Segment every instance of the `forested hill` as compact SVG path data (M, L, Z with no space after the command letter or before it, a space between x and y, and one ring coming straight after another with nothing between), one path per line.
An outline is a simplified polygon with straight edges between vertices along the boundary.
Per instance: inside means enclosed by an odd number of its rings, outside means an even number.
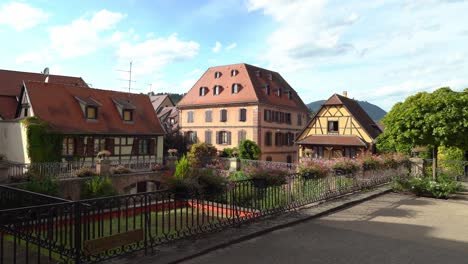
M377 121L382 119L385 115L386 113L388 113L378 106L373 104L366 101L359 101L358 99L358 102L361 106L368 114L372 119ZM315 113L319 110L320 106L326 101L324 100L318 100L320 101L315 101L308 104L307 105L311 111Z

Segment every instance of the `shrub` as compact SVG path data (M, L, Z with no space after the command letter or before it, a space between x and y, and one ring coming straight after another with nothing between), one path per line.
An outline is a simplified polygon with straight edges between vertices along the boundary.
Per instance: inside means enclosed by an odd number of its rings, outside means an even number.
M239 145L239 157L242 159L257 160L260 158L261 154L261 150L259 146L253 141L246 139L247 140L242 140Z
M270 170L256 169L250 176L250 180L254 180L254 184L263 184L266 186L264 187L273 186L277 186L285 184L287 180L288 175L286 171L276 169L272 170Z
M383 163L381 158L376 155L366 154L365 154L360 157L359 158L362 164L362 167L364 171L371 170L375 170L379 169L383 167Z
M302 163L299 167L298 174L302 177L306 179L321 178L323 178L327 176L328 171L328 167L323 163L316 161L310 161Z
M84 185L83 185L81 198L84 199L98 198L103 197L114 196L118 194L114 187L113 186L111 181L109 177L104 177L94 176L94 177L90 179L85 181Z
M249 177L245 172L241 171L234 171L236 172L231 172L228 177L229 180L231 181L235 181L248 180L249 178Z
M176 161L176 164L174 176L175 178L180 179L186 178L189 176L191 169L191 167L189 161L186 157L187 156L182 156L182 158L180 160Z
M385 154L381 156L382 160L382 167L386 169L396 169L399 165L398 163L393 156L394 155L389 154Z
M118 165L117 167L111 168L111 173L114 174L124 174L131 173L132 171L131 169L127 168L122 165Z
M167 182L169 190L170 190L178 196L186 197L190 197L190 195L198 193L200 187L198 182L197 179L191 178L190 177L186 178L181 178L171 177L173 178L169 178Z
M337 161L332 165L332 169L334 169L337 174L353 174L358 171L360 167L358 163L356 161L349 159L342 159Z
M58 196L59 192L59 188L58 183L56 179L50 176L36 177L38 176L31 176L27 182L23 184L20 185L20 188L33 192L39 193L52 196Z
M203 143L196 143L191 146L190 152L188 153L187 157L190 162L191 166L195 168L199 168L203 167L208 163L215 157L217 153L217 149L213 146L211 144Z
M75 175L78 177L92 177L97 175L96 172L92 169L91 168L83 167L75 172Z
M223 177L218 174L213 170L209 169L201 169L197 171L197 174L198 182L201 188L201 191L206 194L212 195L216 195L224 192L227 182L227 180Z
M440 175L437 180L438 181L433 181L431 177L412 177L408 179L400 179L394 180L393 187L395 191L409 191L419 196L427 196L437 198L443 198L445 199L449 197L449 195L457 192L461 190L461 185L452 178L446 175Z
M231 158L236 156L234 155L237 151L238 154L238 150L235 146L234 148L226 148L221 151L220 156L221 157L226 157Z

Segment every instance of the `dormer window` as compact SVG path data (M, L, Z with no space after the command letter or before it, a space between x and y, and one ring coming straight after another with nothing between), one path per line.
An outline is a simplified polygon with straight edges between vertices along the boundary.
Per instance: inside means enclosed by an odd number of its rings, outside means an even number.
M270 95L270 89L269 85L265 85L265 93L268 95Z
M123 118L124 121L131 122L133 121L133 110L128 109L124 109L122 114Z
M256 75L257 77L261 77L261 71L260 70L256 70Z
M269 80L271 80L269 81L273 80L273 76L272 73L268 73L268 75L267 75Z
M233 84L232 88L232 92L233 94L237 94L239 92L240 88L240 84L236 83L234 84Z
M215 73L215 79L219 79L221 76L221 72L217 71Z
M214 88L213 94L215 95L215 96L220 94L221 87L218 85L217 84Z
M239 71L234 69L232 70L231 71L231 77L237 76L239 72L237 72Z
M277 90L277 96L280 97L282 96L282 90L283 89L279 88Z
M93 106L86 106L86 112L85 114L87 119L95 120L97 119L97 115L98 111L97 107Z
M199 94L201 96L205 96L207 94L208 90L208 88L206 87L200 87Z
M289 101L290 100L292 100L293 99L292 92L293 91L290 90L286 91Z

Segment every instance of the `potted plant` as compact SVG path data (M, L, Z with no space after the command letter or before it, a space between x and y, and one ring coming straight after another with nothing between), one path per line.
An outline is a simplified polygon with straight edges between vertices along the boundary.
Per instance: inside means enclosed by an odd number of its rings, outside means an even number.
M348 159L342 159L333 164L332 168L335 172L336 175L352 175L358 171L360 166L359 167L358 163L352 160Z
M303 164L299 167L298 174L307 180L312 179L322 178L326 177L328 172L328 168L324 165L320 163L316 162L309 162L304 164Z

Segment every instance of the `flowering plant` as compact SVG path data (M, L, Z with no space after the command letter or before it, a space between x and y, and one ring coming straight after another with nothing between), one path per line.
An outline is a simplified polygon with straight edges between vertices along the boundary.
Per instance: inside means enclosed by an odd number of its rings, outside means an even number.
M313 160L302 163L299 167L298 173L304 178L307 179L318 178L322 178L327 176L329 169L326 162L322 162L318 160Z
M357 161L347 158L343 158L335 161L336 162L332 165L332 169L333 169L338 173L348 174L352 174L358 171L360 167L359 163Z

